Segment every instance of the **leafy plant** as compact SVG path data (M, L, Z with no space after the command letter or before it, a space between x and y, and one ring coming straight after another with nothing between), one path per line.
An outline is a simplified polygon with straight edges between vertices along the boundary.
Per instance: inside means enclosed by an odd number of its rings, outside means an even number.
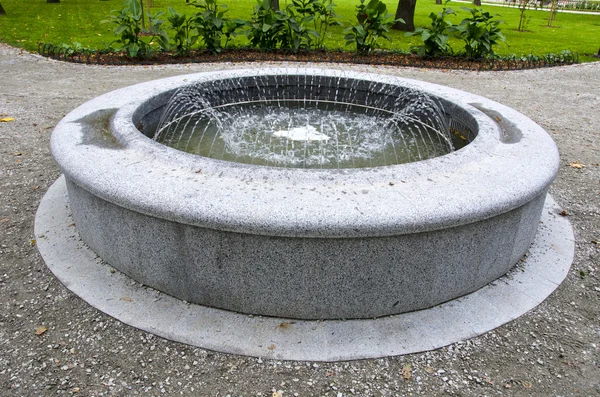
M272 49L277 47L278 37L281 33L282 25L278 20L281 18L279 10L273 9L269 0L257 0L251 19L247 24L249 37L251 46L261 49Z
M227 5L219 4L217 0L197 0L189 4L201 10L194 16L193 21L194 26L197 30L206 48L212 53L220 53L238 28L244 25L243 21L234 20L226 17L226 14L229 10ZM224 36L226 39L226 43L221 42Z
M319 39L319 33L310 27L314 20L314 16L300 12L296 9L294 4L289 5L285 10L275 10L271 5L270 0L257 0L252 19L247 24L249 30L248 35L252 46L264 50L280 48L296 50L310 48L313 41Z
M148 14L150 25L148 29L144 30L144 33L152 36L149 42L150 45L156 41L164 52L170 50L170 41L169 37L167 33L162 27L164 20L158 18L163 17L164 12L160 11L153 15L152 14Z
M167 19L171 28L174 32L174 36L172 38L175 50L178 54L188 54L191 48L197 41L199 36L197 30L194 25L194 20L195 16L189 17L184 14L179 14L174 8L170 7L168 9L168 15Z
M382 38L392 41L388 34L393 24L399 21L405 22L399 19L395 20L393 15L387 12L387 6L380 0L371 0L365 6L365 0L361 0L359 5L356 8L356 17L359 24L348 27L344 30L346 45L356 44L357 52L361 54L366 54L378 47L377 39Z
M448 0L444 3L442 12L434 13L433 11L429 16L432 21L431 28L418 28L413 32L409 32L405 33L405 36L416 36L420 35L424 45L413 47L413 51L417 53L420 56L441 56L451 54L453 51L448 42L453 24L445 17L456 14L452 9L446 7Z
M95 50L88 49L83 47L81 43L77 42L73 42L72 44L62 43L58 45L58 47L63 55L66 56L71 56L78 53L91 52Z
M308 49L314 46L314 43L319 41L319 33L313 28L315 20L315 16L311 14L299 12L293 3L284 10L285 17L281 20L284 28L283 30L284 34L279 48L290 49L295 51L301 49Z
M142 28L143 11L137 0L125 0L124 6L121 11L114 10L107 20L103 20L102 23L111 23L116 25L112 32L119 37L113 43L119 44L119 49L125 51L129 56L134 57L149 55L152 51L151 43L156 39L163 48L168 47L168 34L161 28L163 21L158 19L163 13L158 13L154 15L149 15L150 22L152 26L147 30ZM147 42L141 39L142 33L152 35L151 39Z
M494 56L494 46L506 41L505 37L498 26L498 25L504 22L500 20L492 20L496 15L492 15L479 9L473 9L465 7L460 7L471 14L471 17L463 19L459 25L451 28L452 32L465 43L464 50L467 57L472 59L483 58Z
M337 16L334 9L335 5L332 0L292 0L292 4L293 10L304 18L303 21L304 23L312 21L313 28L309 42L314 38L315 40L314 44L309 47L322 48L324 41L327 36L327 32L329 27L342 24L337 20Z

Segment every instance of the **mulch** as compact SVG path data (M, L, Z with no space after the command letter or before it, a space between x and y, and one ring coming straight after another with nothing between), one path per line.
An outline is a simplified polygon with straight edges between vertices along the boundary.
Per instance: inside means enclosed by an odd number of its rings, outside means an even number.
M271 61L339 63L402 66L442 69L477 70L515 70L564 65L577 63L577 58L572 59L524 58L509 59L505 58L481 59L470 59L458 56L438 57L422 57L415 54L384 51L375 51L371 53L362 55L352 52L339 50L335 51L319 50L290 52L281 50L271 51L263 51L252 49L229 49L217 54L213 54L206 51L194 51L184 55L166 52L156 52L148 56L133 58L122 52L70 52L58 47L46 44L40 46L39 53L50 58L79 63L109 65L151 65L225 62L266 62Z

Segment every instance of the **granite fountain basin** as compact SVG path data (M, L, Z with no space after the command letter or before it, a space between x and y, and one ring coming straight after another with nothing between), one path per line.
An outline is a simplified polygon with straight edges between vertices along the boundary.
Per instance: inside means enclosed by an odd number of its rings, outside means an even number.
M470 293L503 276L524 257L535 236L549 185L556 176L559 160L554 142L542 128L515 110L485 98L448 87L396 77L345 71L297 68L224 71L187 75L148 82L114 91L91 100L68 114L57 126L51 138L51 151L66 179L69 201L76 227L85 244L106 262L136 281L181 300L238 313L297 319L363 319L397 314L428 308ZM214 98L236 100L244 81L257 81L279 95L334 92L322 87L355 88L344 100L357 104L374 94L392 98L396 90L416 90L431 95L441 103L449 124L470 142L464 148L428 160L378 167L326 169L282 168L225 161L181 152L149 139L146 127L156 123L173 92L184 85L209 83L218 88L224 80L239 82L237 90L215 93Z

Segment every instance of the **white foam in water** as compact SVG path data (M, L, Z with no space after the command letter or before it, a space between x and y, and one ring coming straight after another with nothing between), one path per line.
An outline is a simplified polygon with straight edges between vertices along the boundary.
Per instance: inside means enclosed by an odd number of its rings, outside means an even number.
M284 138L296 141L326 141L330 139L330 137L324 134L317 131L316 128L310 125L300 127L296 127L289 130L279 130L274 132L273 136Z

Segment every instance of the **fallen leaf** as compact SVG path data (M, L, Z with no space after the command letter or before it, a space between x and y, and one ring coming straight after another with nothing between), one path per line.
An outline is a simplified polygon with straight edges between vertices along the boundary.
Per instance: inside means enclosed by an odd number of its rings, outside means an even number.
M21 156L24 154L21 152L17 152L13 154L16 156Z
M30 242L30 246L34 246L36 243L36 239L31 239Z
M287 329L291 327L295 322L293 321L289 322L284 322L280 323L277 327L279 329Z
M581 164L577 161L575 161L569 164L570 168L581 169L585 167L585 165Z
M202 172L202 169L200 169L194 172L197 174L198 174Z
M408 364L404 366L402 372L402 377L406 380L410 380L412 377L412 366L409 364Z
M569 216L569 214L565 211L567 210L562 210L560 213L561 216Z
M276 347L276 345L275 344L272 344L266 348L271 351L275 349Z
M283 392L279 390L279 391L274 392L272 393L272 397L281 397L283 396Z
M430 374L433 374L435 371L432 367L428 366L426 366L425 369L426 372Z
M10 218L2 218L4 219L0 219L0 223L2 223L10 221Z
M120 299L127 302L132 302L132 299L130 297L126 296L125 296Z
M80 388L78 387L74 387L72 390L73 393L78 393L80 390Z
M47 332L47 328L43 326L40 326L35 329L35 335L40 336Z
M522 381L521 383L523 386L524 387L528 389L531 389L533 385L531 382L527 381Z
M0 118L0 122L11 122L15 120L15 118L9 117L2 117L4 118Z

